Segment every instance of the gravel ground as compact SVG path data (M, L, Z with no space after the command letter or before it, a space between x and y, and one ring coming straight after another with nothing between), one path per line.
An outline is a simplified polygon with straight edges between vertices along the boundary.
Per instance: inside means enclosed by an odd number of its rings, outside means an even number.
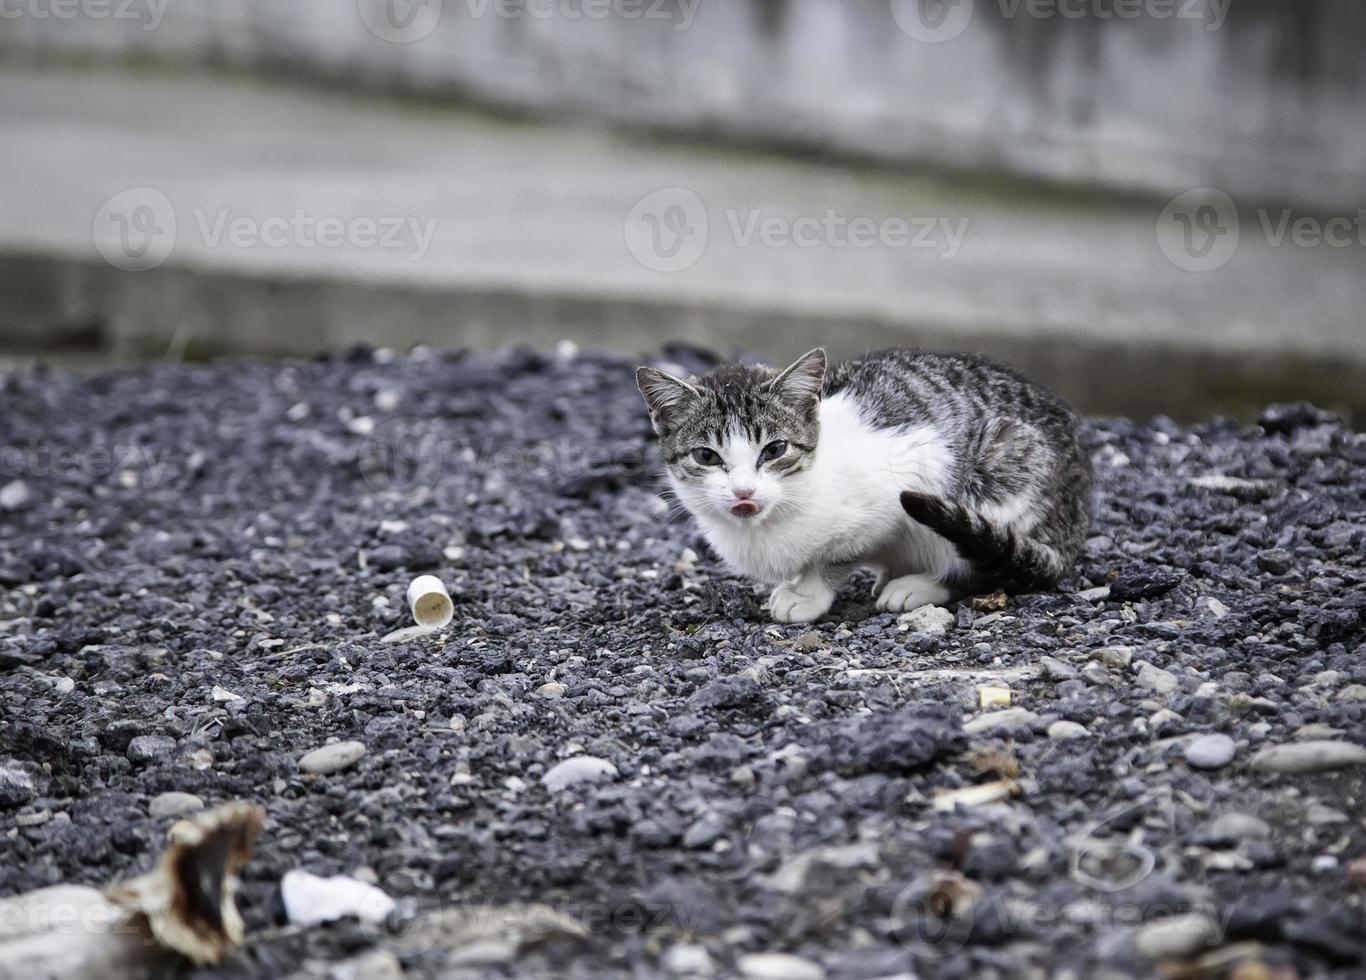
M1093 420L1088 429L1099 478L1093 536L1076 578L1059 592L893 616L875 613L861 581L815 626L772 626L753 587L725 573L661 498L647 420L626 360L564 350L558 356L367 352L311 362L155 367L93 376L36 372L0 379L0 896L59 882L102 883L147 869L180 810L239 798L261 803L269 821L240 889L248 946L205 976L649 976L848 977L1363 976L1366 710L1366 439L1307 405L1267 409L1258 426ZM293 868L374 882L398 903L385 924L288 925L278 883ZM456 600L455 622L435 635L385 639L409 622L403 589L421 571L442 575ZM1010 706L980 709L981 687L1009 689ZM673 347L666 358L695 370L707 355Z

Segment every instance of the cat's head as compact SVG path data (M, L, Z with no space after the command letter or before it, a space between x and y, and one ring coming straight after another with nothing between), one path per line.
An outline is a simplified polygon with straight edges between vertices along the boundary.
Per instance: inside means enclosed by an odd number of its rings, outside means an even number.
M760 366L725 365L700 378L680 379L653 368L639 367L636 378L659 438L660 453L683 503L697 516L735 525L755 524L778 512L813 459L819 433L819 407L826 367L825 351L816 348L781 372Z

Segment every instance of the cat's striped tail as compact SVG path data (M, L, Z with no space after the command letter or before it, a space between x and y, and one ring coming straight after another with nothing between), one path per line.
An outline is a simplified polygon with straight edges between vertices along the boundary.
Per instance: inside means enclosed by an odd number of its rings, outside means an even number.
M954 545L962 559L972 564L981 586L1015 592L1045 589L1055 585L1067 571L1067 563L1057 549L1007 528L999 527L961 505L933 496L907 491L900 494L902 507L912 519L928 527Z

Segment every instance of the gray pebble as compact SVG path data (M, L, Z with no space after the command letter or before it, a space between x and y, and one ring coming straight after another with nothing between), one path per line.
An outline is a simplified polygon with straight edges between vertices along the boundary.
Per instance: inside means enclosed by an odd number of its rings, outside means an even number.
M1329 771L1366 763L1366 747L1343 741L1306 741L1268 747L1258 752L1251 761L1252 768L1265 772L1288 774L1303 774Z
M1126 646L1105 646L1091 652L1090 656L1106 666L1117 669L1127 668L1132 661L1134 651L1132 647Z
M1078 723L1067 720L1059 720L1049 725L1047 732L1049 738L1055 740L1068 740L1076 738L1086 737L1090 734L1085 727Z
M1277 575L1282 575L1288 572L1294 565L1294 557L1290 552L1284 549L1272 549L1258 553L1256 560L1259 567L1270 574Z
M200 797L187 793L171 791L159 794L150 801L148 808L150 815L155 818L163 818L174 817L204 809L204 802Z
M1157 960L1186 957L1216 942L1219 936L1219 925L1208 915L1197 912L1156 919L1140 928L1135 937L1136 947L1141 954L1150 959Z
M1314 803L1306 809L1304 819L1311 825L1316 827L1337 825L1351 822L1346 814L1332 807L1322 804Z
M20 768L0 767L0 807L6 808L24 805L34 799L37 793L31 776Z
M694 822L686 831L683 838L683 846L692 849L709 847L722 837L727 828L727 821L722 815L710 811Z
M594 756L581 755L566 759L551 767L541 778L543 785L552 792L565 789L583 783L617 778L618 772L617 767L608 761Z
M1206 845L1224 845L1235 844L1248 840L1263 840L1270 837L1271 831L1269 824L1254 815L1236 812L1223 814L1208 823L1197 833L1197 840Z
M819 964L793 955L778 953L756 953L741 956L737 963L739 974L748 980L825 980L826 972Z
M703 946L694 944L680 944L669 947L661 956L660 961L665 970L676 976L709 977L715 974L715 965L709 953Z
M1186 727L1184 718L1178 713L1165 708L1157 711L1149 719L1149 725L1152 731L1160 735L1167 735L1181 731Z
M1098 662L1093 661L1085 665L1080 672L1082 677L1089 683L1095 686L1107 686L1113 683L1109 668ZM1060 690L1062 685L1058 685Z
M1197 615L1203 618L1218 621L1226 617L1229 612L1228 607L1215 597L1202 597L1195 603Z
M392 952L378 950L374 950L343 961L332 966L328 973L329 980L402 980L403 974L402 965Z
M1044 676L1053 681L1063 681L1077 678L1079 674L1078 669L1072 665L1052 657L1043 657L1042 662Z
M1233 759L1236 753L1236 743L1227 735L1218 733L1203 736L1190 743L1186 748L1185 753L1186 760L1191 766L1201 769L1218 769L1228 765Z
M1031 728L1039 718L1034 712L1018 707L1014 707L983 714L963 724L963 731L969 735L976 735L1016 729Z
M175 739L165 735L142 735L134 738L130 741L127 751L127 758L135 764L146 765L160 761L171 755L176 750L177 744Z
M299 761L299 767L305 772L321 775L332 774L346 769L357 763L367 752L366 746L358 741L343 741L322 746L307 753Z
M1138 684L1160 694L1170 694L1176 691L1179 686L1178 678L1170 672L1143 661L1139 666L1136 679Z

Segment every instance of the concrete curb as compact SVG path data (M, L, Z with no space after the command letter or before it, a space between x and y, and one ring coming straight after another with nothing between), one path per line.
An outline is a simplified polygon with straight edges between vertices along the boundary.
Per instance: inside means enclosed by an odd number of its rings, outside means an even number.
M123 272L96 260L50 254L0 252L0 335L27 349L100 348L122 357L306 356L359 344L405 349L417 343L488 350L517 343L547 350L561 339L628 352L656 349L666 340L682 340L728 353L743 350L779 360L792 351L825 344L836 358L886 345L978 350L1001 358L1049 385L1087 414L1166 415L1183 421L1222 413L1251 418L1268 401L1307 398L1347 413L1356 420L1366 419L1366 359L1224 346L1156 342L1137 334L1107 341L1057 331L1022 337L1013 327L890 316L785 312L712 299L688 303L605 292L536 290L475 283L428 285L293 275L271 278L219 269L166 266L146 272Z

